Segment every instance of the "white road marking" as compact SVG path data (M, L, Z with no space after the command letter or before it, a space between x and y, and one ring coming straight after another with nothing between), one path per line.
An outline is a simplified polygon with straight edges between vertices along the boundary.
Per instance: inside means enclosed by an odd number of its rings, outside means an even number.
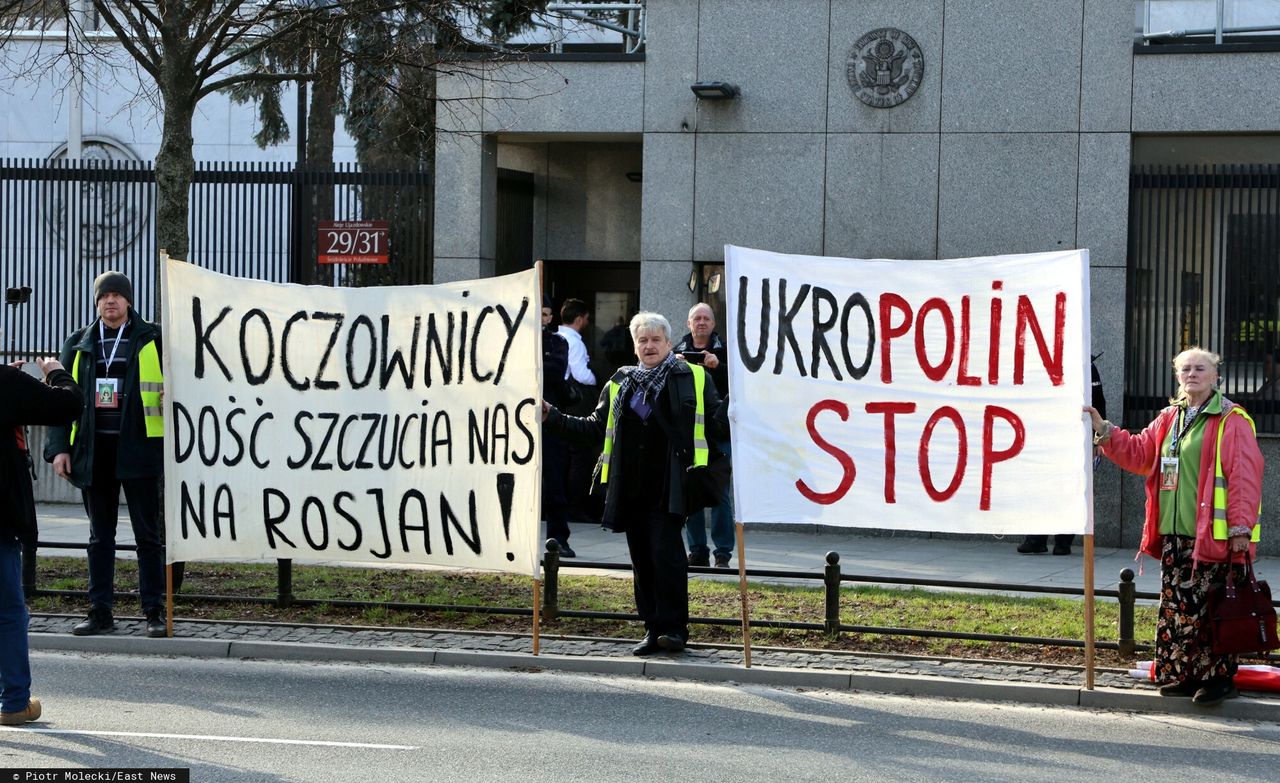
M4 727L9 731L29 733L77 735L194 740L294 745L390 750L417 750L418 746L409 746L385 744L267 738L203 735L109 731L33 728L21 727Z

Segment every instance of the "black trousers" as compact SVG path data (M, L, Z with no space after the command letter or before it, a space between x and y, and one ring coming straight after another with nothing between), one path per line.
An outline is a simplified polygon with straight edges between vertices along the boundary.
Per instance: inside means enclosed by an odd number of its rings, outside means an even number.
M546 531L548 538L553 538L562 543L566 543L570 534L568 522L569 508L567 493L569 458L569 444L561 438L544 432L542 448L543 463L542 480L542 516L547 525Z
M140 602L144 612L164 607L164 563L163 532L161 524L161 478L118 479L117 474L117 456L118 440L115 436L99 435L95 439L92 485L82 490L82 498L90 523L90 537L88 547L89 595L91 604L96 608L113 609L114 599L115 549L120 490L123 486L137 550Z
M633 567L633 585L637 612L644 622L646 633L656 635L674 634L688 641L688 562L683 540L684 517L658 511L639 512L627 522L625 534Z

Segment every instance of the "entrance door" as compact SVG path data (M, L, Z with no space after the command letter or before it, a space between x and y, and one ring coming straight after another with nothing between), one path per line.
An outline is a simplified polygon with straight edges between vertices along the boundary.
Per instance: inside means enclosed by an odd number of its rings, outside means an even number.
M560 306L566 298L580 298L587 304L592 316L590 324L583 334L590 358L591 369L600 383L606 381L618 367L636 362L627 325L639 308L640 266L638 262L591 262L550 260L544 263L544 291L552 296L557 319Z

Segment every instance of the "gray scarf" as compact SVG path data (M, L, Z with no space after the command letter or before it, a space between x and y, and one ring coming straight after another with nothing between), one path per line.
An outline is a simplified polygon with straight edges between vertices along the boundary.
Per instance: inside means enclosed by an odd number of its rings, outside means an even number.
M626 376L619 388L618 397L622 404L629 404L633 393L638 391L646 402L652 405L666 384L670 372L676 365L676 354L671 351L661 363L652 368L646 368L639 366Z

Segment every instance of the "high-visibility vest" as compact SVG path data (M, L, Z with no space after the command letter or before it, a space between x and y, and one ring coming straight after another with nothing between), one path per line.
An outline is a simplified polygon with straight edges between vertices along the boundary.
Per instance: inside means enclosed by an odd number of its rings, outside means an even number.
M706 467L709 459L709 450L705 433L705 370L701 365L687 365L693 374L695 393L695 413L693 433L694 451L693 467ZM621 385L615 380L611 379L609 383L609 409L603 446L603 458L601 462L600 484L608 483L610 457L612 453L617 421L616 402Z
M159 354L153 340L144 345L138 355L138 364L139 386L147 438L164 437L163 412L160 398L163 391L163 376ZM83 352L77 352L73 363L72 374L73 379L78 385ZM69 444L74 444L78 433L79 421L72 422Z
M1256 433L1256 424L1246 411L1238 406L1233 406L1228 412L1220 417L1215 452L1215 474L1213 508L1213 536L1215 540L1228 540L1227 501L1228 482L1223 473L1221 453L1222 443L1225 426L1228 417L1233 414L1239 414L1245 418ZM1257 543L1260 539L1261 525L1255 520L1250 541ZM1261 514L1261 501L1258 510L1259 521Z

